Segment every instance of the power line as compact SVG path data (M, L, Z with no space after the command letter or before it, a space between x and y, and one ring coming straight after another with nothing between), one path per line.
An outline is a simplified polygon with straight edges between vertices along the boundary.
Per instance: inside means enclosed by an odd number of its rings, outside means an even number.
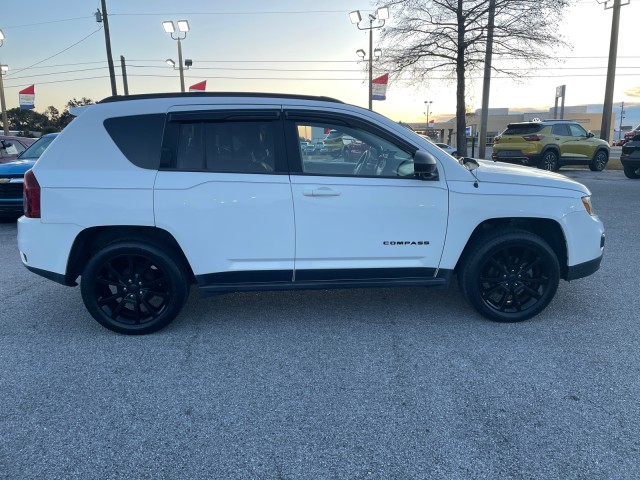
M44 62L61 54L67 51L90 37L102 29L102 25L94 31L71 45L60 51L50 56L27 67L19 69L14 71L9 75L4 75L8 78L14 75L19 72L29 69Z
M300 14L304 15L309 14L328 14L339 13L343 14L355 10L355 8L347 10L308 10L274 11L257 11L243 12L239 11L229 12L179 12L157 13L110 13L111 16L178 16L213 15L217 16L232 15L269 15L292 14ZM364 12L373 11L369 9L359 9Z
M35 26L49 24L67 22L71 21L84 20L88 18L93 18L93 14L88 16L78 17L63 19L47 21L43 22L26 24L9 26L3 26L3 29L10 29Z

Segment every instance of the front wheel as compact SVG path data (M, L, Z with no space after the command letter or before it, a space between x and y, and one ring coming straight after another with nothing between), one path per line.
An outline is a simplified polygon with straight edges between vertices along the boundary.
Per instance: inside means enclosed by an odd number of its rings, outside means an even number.
M640 168L638 167L626 166L625 164L624 169L624 173L627 178L632 179L639 179L640 177Z
M540 237L527 231L508 230L485 237L476 243L466 256L458 275L458 280L462 293L480 314L492 320L502 322L516 322L526 320L540 313L553 299L559 283L560 269L556 255L549 245Z
M609 156L607 152L603 150L599 150L596 154L591 162L590 161L589 167L591 171L596 171L598 172L604 170L608 162Z
M91 257L82 274L81 281L81 291L83 300L87 309L96 320L105 327L116 332L126 334L145 334L157 331L169 324L179 313L187 298L189 285L185 269L168 254L155 246L137 242L118 242L104 247Z

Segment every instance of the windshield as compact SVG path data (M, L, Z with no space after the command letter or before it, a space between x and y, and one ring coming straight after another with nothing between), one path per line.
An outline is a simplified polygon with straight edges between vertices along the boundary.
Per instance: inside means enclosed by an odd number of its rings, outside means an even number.
M47 136L39 139L24 151L19 157L21 159L38 159L50 144L54 140L55 136Z

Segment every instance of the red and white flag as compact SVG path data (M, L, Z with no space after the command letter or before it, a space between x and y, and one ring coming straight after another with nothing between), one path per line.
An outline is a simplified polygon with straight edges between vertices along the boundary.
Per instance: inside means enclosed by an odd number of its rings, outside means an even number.
M35 85L32 85L24 89L19 92L19 99L20 109L34 109L35 107L34 102L35 104Z
M372 100L386 100L386 91L388 82L389 74L385 74L372 80Z
M206 90L206 80L201 82L200 82L193 85L189 87L189 92L202 92Z

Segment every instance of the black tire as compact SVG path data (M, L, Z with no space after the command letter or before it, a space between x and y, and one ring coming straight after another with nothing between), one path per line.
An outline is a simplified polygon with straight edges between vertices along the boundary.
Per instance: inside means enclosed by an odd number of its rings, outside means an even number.
M465 298L484 317L500 322L516 322L526 320L540 313L552 300L557 289L560 277L560 269L557 257L549 245L540 237L527 231L513 230L505 230L481 238L472 245L470 251L466 253L458 273L459 286Z
M634 167L625 165L623 168L624 168L624 173L627 178L632 179L639 179L640 177L640 167Z
M155 246L139 242L119 242L105 246L91 257L84 269L81 280L81 291L84 304L91 315L103 326L118 333L135 335L152 333L161 329L167 325L178 315L188 296L189 282L182 263L177 261L161 249Z
M589 165L590 170L599 172L604 170L608 162L609 158L609 154L604 150L598 150Z
M543 153L542 158L538 164L538 168L550 171L556 171L560 168L557 151L553 150L548 150Z

